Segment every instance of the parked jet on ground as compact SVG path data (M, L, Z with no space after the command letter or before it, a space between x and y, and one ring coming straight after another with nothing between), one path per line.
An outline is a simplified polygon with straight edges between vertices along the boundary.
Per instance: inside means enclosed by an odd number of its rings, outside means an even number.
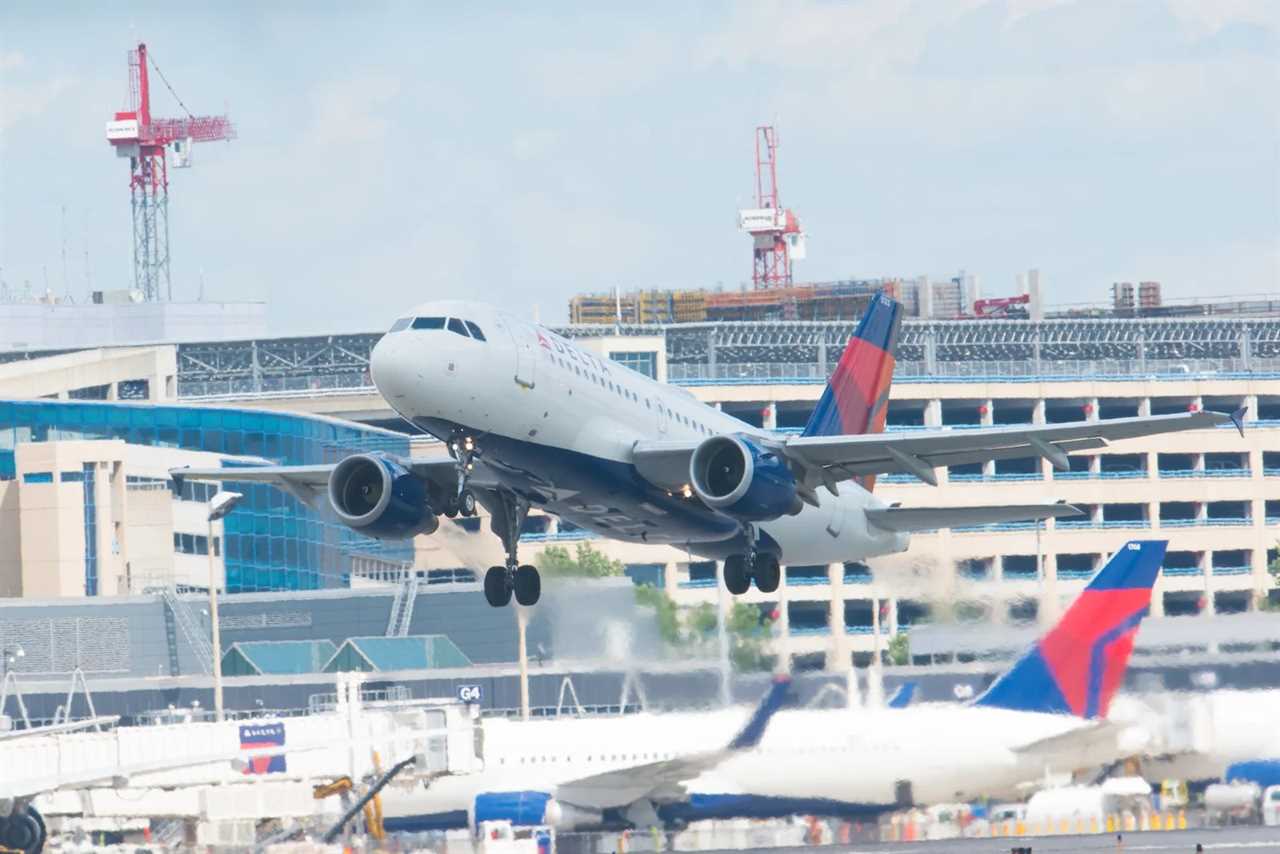
M798 437L755 427L695 399L690 393L592 355L548 329L474 302L428 302L396 322L371 352L371 377L388 404L409 422L445 442L452 458L404 459L378 452L357 454L331 465L176 469L173 477L269 482L314 505L329 503L340 521L371 537L397 539L436 531L440 516L473 515L477 501L491 512L491 528L505 546L506 564L490 568L484 578L485 597L494 606L537 603L542 585L535 567L518 564L517 549L522 523L533 505L605 537L643 543L677 544L700 556L724 560L724 584L734 594L745 593L753 581L762 592L774 592L780 583L780 562L817 565L905 551L911 531L1077 515L1077 507L1053 503L966 507L902 507L888 505L871 493L876 475L903 472L936 485L936 467L1039 456L1065 471L1070 452L1104 447L1108 441L1220 425L1242 416L1208 412L1038 425L883 433L901 314L901 305L878 294L859 323L807 425Z
M735 711L521 722L493 719L483 721L484 771L437 779L406 793L384 793L384 822L388 831L473 826L491 819L572 829L655 825L712 818L785 816L799 813L863 818L915 804L1012 795L1020 784L1041 778L1048 769L1068 770L1101 766L1142 751L1147 731L1108 722L1105 715L1120 685L1165 552L1166 541L1134 541L1125 544L1095 576L1058 622L982 695L967 705L923 703L900 708L786 710L769 719L782 698L776 685L743 732L721 750L707 749L732 731Z

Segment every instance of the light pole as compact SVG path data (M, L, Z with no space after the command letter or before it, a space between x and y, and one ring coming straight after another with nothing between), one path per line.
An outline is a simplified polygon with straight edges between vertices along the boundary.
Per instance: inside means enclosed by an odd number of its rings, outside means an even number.
M25 651L21 645L15 645L11 646L5 646L0 652L0 683L2 683L8 674L10 666L16 664L17 661L25 656Z
M218 491L209 502L207 551L209 568L209 603L211 626L213 680L214 684L215 718L216 722L222 722L224 718L222 676L220 662L220 629L217 596L218 581L216 571L214 548L214 523L228 514L243 498L243 494L230 491Z

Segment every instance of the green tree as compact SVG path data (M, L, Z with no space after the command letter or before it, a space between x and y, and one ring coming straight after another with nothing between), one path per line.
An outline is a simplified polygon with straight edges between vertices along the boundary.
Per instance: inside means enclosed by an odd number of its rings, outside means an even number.
M659 632L664 642L674 647L681 645L683 640L678 609L674 601L665 592L651 585L646 584L635 586L635 595L637 603L644 607L654 608Z
M1277 548L1270 550L1271 559L1268 564L1268 571L1272 578L1272 591L1262 591L1258 599L1258 609L1269 611L1280 611L1280 543L1277 543Z
M887 649L890 662L895 665L907 665L910 661L909 636L906 632L901 632L890 638Z
M535 563L541 574L549 578L598 578L620 576L624 574L624 567L621 561L611 559L593 548L590 543L583 541L576 545L576 554L571 556L567 548L560 546L549 546L535 559Z
M637 602L655 608L661 636L673 647L687 653L714 654L717 649L717 609L713 604L703 603L688 609L682 614L668 595L654 588L640 587L637 591ZM757 606L736 602L728 613L726 623L731 664L739 672L766 670L772 666L773 660L767 649L773 617L763 617Z
M742 672L769 670L773 665L774 658L766 652L774 620L772 615L763 615L757 606L736 602L727 617L726 626L730 639L730 657L735 669Z

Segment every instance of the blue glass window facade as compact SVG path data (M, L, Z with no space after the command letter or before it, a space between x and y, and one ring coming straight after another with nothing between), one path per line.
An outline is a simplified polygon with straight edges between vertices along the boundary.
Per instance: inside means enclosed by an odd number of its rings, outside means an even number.
M84 463L82 477L84 509L85 563L85 596L94 596L98 595L98 567L96 511L95 469L96 463Z
M657 379L657 353L653 351L616 351L609 354L610 359L614 361L653 379Z
M333 462L357 450L378 450L408 456L409 437L326 418L239 409L40 400L36 401L0 401L0 480L15 477L14 450L18 443L62 440L119 439L134 444L263 457L279 464L296 465ZM373 554L391 560L412 560L412 543L386 543L364 537L267 484L229 483L224 487L245 494L245 499L223 522L227 589L229 593L348 586L352 553ZM86 482L93 476L86 467Z

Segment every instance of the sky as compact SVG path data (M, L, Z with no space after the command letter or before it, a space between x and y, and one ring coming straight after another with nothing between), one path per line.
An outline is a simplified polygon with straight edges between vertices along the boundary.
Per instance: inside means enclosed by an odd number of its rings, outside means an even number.
M104 139L104 123L127 105L126 51L142 40L182 101L196 114L229 112L238 137L197 147L193 169L170 171L170 226L174 299L263 300L274 334L377 330L417 302L438 298L478 298L547 321L563 321L573 293L644 287L739 287L751 277L750 241L736 230L736 209L752 206L755 127L776 124L782 204L796 212L808 235L808 258L795 264L796 281L976 273L985 296L1013 293L1016 273L1038 267L1048 304L1105 301L1112 281L1158 280L1169 299L1280 292L1280 0L903 0L657 3L168 3L57 4L11 0L0 7L0 281L84 300L89 290L132 286L128 169ZM177 101L157 82L153 115L181 116Z

